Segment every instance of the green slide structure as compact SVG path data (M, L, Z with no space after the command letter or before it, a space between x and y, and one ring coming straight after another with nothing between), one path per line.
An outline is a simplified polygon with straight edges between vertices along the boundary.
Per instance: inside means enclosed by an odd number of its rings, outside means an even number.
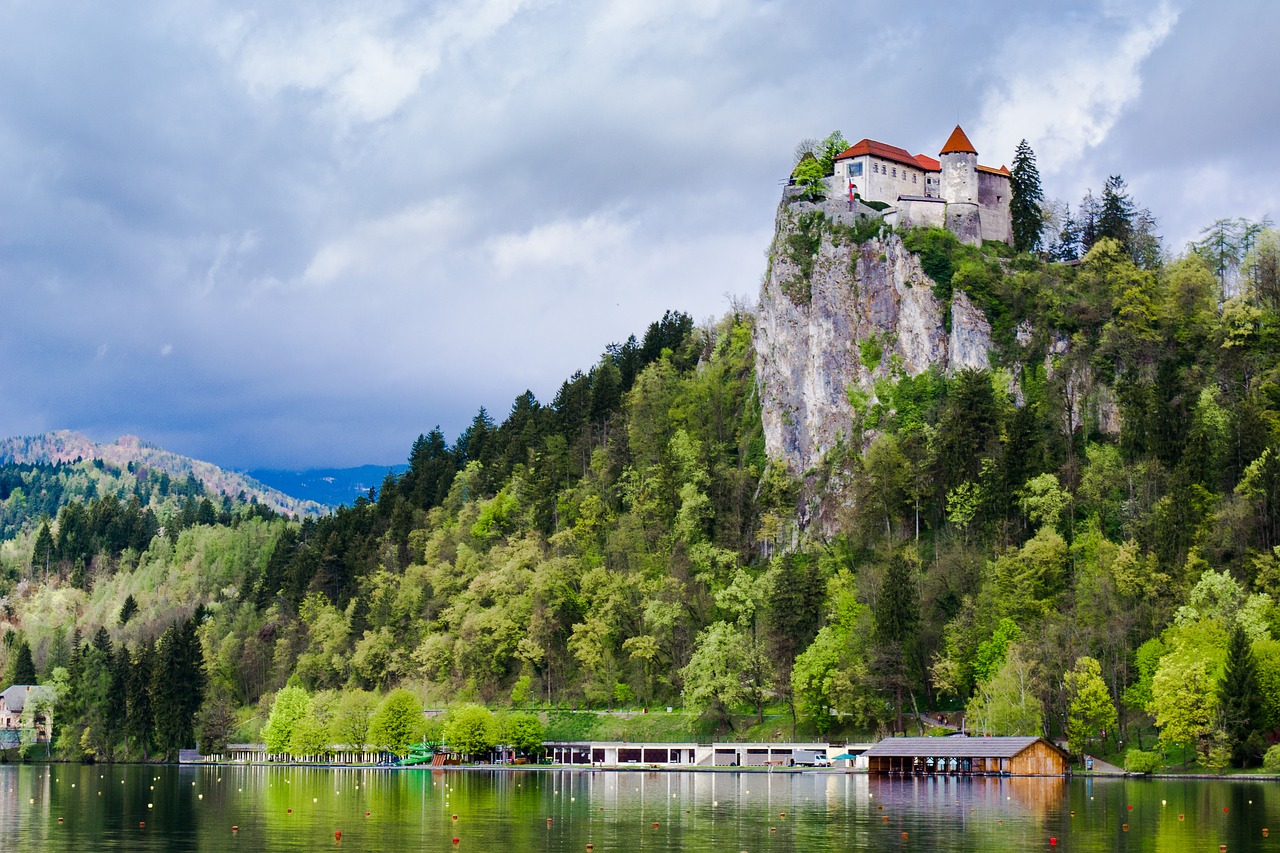
M410 745L408 754L396 762L396 766L411 766L431 763L440 745L440 743L425 741Z

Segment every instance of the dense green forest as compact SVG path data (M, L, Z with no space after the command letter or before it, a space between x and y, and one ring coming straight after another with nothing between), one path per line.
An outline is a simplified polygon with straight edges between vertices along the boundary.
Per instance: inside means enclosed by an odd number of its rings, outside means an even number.
M753 315L739 310L706 327L673 312L565 381L549 405L522 393L500 423L482 409L452 445L437 428L414 442L405 472L333 515L296 522L235 501L220 504L147 475L117 471L118 484L60 503L37 484L76 481L93 463L3 474L8 500L40 501L50 521L28 524L0 545L8 632L0 649L9 672L60 685L57 751L66 758L164 755L204 734L205 743L260 738L268 718L308 720L301 755L329 742L354 743L337 721L373 720L379 701L549 709L681 706L719 735L782 712L802 734L866 735L920 727L914 712L965 709L970 732L1066 734L1074 750L1118 754L1122 741L1134 762L1256 765L1280 728L1280 256L1278 236L1263 225L1229 257L1213 255L1213 239L1177 258L1158 258L1099 231L1072 264L996 246L962 247L944 230L906 234L941 293L963 288L988 312L997 346L992 370L895 376L855 402L846 443L798 479L766 459L754 376ZM266 732L289 752L275 723Z

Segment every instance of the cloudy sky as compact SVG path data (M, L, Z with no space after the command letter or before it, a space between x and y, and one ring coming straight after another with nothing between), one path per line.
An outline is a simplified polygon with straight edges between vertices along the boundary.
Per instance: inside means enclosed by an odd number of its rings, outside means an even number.
M1006 163L1023 136L1037 152L1047 194L1071 201L1120 172L1175 251L1215 217L1280 215L1276 158L1279 4L1256 2L988 2L945 0L893 5L846 0L468 0L277 3L0 1L0 298L0 435L73 428L105 441L132 432L170 449L233 467L300 467L402 462L414 437L439 423L451 440L482 404L500 418L526 387L546 402L572 370L589 368L602 350L675 307L702 319L724 313L732 296L755 300L779 190L797 140L840 130L934 155L959 119L987 164Z

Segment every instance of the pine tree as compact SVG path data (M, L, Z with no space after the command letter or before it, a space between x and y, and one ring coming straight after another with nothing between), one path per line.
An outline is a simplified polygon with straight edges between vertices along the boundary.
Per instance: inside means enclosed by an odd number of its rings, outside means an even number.
M1228 643L1227 658L1223 678L1219 688L1220 712L1223 730L1227 737L1234 765L1243 767L1258 757L1264 744L1258 733L1263 713L1263 702L1258 677L1257 666L1249 640L1243 629L1237 624L1233 630Z
M1099 229L1100 207L1098 200L1092 195L1092 191L1088 190L1078 206L1076 221L1078 238L1079 256L1086 255L1101 235Z
M138 607L136 600L132 594L129 594L123 603L118 618L119 625L126 625L132 617L136 614Z
M1010 210L1014 248L1020 252L1035 252L1041 248L1041 238L1044 226L1043 202L1044 198L1034 152L1024 138L1017 147L1011 172L1011 191Z
M1069 205L1064 208L1061 220L1061 227L1057 236L1049 251L1050 260L1061 262L1080 260L1081 227L1076 218L1072 216Z
M879 588L874 615L874 630L878 646L872 668L883 689L893 692L897 714L897 729L902 730L902 710L903 694L911 689L908 667L911 657L910 651L920 620L919 597L915 575L917 564L906 549L898 549L891 557L884 577Z
M47 519L41 523L36 539L31 560L32 571L41 570L47 572L53 558L54 544Z
M36 674L32 654L27 640L23 637L19 642L10 679L11 684L31 685L36 683Z
M184 722L181 717L181 702L183 672L181 665L180 635L176 626L169 626L156 643L154 664L151 675L151 703L154 721L155 738L158 746L163 752L166 760L176 760L178 750L183 746Z
M1107 237L1117 240L1128 253L1132 245L1134 228L1135 206L1127 191L1126 185L1120 175L1110 175L1105 183L1097 225L1097 237Z
M125 724L125 733L134 748L140 751L144 761L148 759L153 735L154 723L151 698L153 649L151 644L145 643L140 646L129 669L125 692L127 712Z

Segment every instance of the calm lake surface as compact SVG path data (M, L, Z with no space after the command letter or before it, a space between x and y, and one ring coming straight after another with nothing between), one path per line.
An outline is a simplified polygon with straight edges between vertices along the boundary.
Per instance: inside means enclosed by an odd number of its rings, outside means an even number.
M1142 851L1233 850L1280 850L1280 784L1264 782L995 779L889 779L833 772L765 773L539 770L520 771L229 767L51 766L0 766L0 833L5 849L26 851L277 851L335 849L354 851L586 851L709 851L919 850L924 851ZM1277 830L1264 839L1263 827Z

